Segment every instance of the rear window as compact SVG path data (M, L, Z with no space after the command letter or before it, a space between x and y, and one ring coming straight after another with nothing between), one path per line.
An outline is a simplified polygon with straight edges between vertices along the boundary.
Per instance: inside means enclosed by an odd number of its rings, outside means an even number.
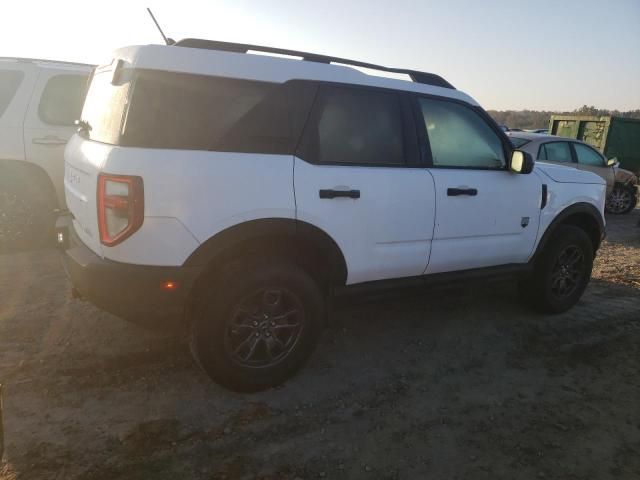
M5 70L0 72L0 118L8 107L24 77L24 73L16 70Z
M275 153L289 153L303 123L305 112L313 97L313 87L295 82L279 84L179 73L144 70L123 70L117 85L111 85L112 72L99 73L93 80L82 117L91 125L90 138L101 142L130 147Z

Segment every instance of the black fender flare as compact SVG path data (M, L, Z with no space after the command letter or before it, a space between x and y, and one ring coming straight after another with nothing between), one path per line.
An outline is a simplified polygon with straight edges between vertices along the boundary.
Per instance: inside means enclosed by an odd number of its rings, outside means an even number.
M334 239L323 230L311 224L299 220L283 218L264 218L241 223L222 230L201 244L183 263L183 267L205 267L231 249L245 242L271 238L276 238L290 242L299 242L312 245L320 251L328 262L327 266L333 285L345 285L347 277L347 267L344 255Z
M531 260L532 263L545 248L548 242L555 232L559 225L568 224L573 224L569 221L572 217L579 218L588 218L592 220L592 225L596 225L596 231L592 227L588 233L594 245L594 256L601 242L605 238L606 232L605 223L603 218L598 209L592 204L585 202L581 202L571 205L560 212L547 228L539 241L535 252Z

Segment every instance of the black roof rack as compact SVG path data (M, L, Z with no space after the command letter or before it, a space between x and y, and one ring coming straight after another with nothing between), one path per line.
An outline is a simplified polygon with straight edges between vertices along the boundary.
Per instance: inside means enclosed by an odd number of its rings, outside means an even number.
M0 60L12 60L25 63L30 63L41 62L62 64L67 65L82 66L95 67L95 65L91 64L67 61L46 59L37 58L17 57L10 57L0 56Z
M242 53L253 51L300 57L304 60L325 64L336 63L371 69L381 71L400 74L405 74L409 76L413 82L452 89L456 89L443 78L435 74L412 70L386 67L374 64L341 58L322 55L299 51L254 45L209 40L192 38L187 38L179 41L174 44L176 46Z

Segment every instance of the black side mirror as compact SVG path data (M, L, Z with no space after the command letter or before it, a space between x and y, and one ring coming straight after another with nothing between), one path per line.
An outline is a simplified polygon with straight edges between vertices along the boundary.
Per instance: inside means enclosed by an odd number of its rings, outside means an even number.
M523 174L528 174L532 172L534 166L534 162L533 158L529 153L518 150L514 150L512 155L509 167L512 172Z

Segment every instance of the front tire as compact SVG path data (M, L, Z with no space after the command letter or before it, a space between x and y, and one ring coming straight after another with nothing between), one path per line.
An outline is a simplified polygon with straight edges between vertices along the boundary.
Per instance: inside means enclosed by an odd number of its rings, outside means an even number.
M238 262L225 268L200 295L195 308L192 324L191 347L196 361L215 382L234 391L255 392L279 385L291 377L306 361L315 348L324 327L324 298L315 281L301 267L285 261L264 262Z
M568 225L560 225L544 250L536 261L533 274L530 278L520 284L520 293L534 309L546 313L561 313L573 307L580 299L590 280L593 264L593 246L587 234L580 228Z
M637 203L637 192L635 188L621 185L617 185L611 193L606 199L605 210L607 213L616 214L626 214L632 211L635 207Z

